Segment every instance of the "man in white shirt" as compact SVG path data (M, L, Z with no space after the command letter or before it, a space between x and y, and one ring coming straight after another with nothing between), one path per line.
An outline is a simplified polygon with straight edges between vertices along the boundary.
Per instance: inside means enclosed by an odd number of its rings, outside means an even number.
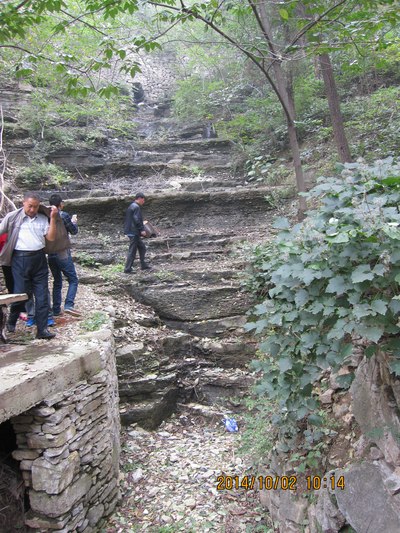
M50 222L44 214L39 213L40 197L37 193L30 192L25 194L22 208L7 214L0 224L0 234L7 233L8 239L0 255L0 264L11 264L14 283L14 293L26 293L30 296L34 294L36 303L35 316L37 327L37 333L36 338L50 340L56 336L47 329L48 308L48 267L44 248L47 241L54 241L56 237L56 219L58 212L56 207L51 207ZM11 306L7 327L9 332L14 332L21 308L21 304L16 303Z

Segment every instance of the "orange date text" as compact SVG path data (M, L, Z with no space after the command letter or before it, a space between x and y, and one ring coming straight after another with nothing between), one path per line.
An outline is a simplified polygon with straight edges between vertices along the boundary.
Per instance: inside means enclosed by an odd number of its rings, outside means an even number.
M222 475L217 477L217 490L228 490L239 489L250 490L254 489L263 490L263 489L270 490L297 490L297 476L292 475L290 476L272 476L268 475L264 476L247 475L241 476L236 476Z

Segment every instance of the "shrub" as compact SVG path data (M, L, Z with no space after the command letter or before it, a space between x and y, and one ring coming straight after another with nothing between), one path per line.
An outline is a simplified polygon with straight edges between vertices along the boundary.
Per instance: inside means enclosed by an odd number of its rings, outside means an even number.
M81 324L82 329L86 330L87 331L96 331L100 329L107 321L107 316L104 312L96 311L98 312L93 312L89 317L84 320Z
M352 353L352 340L354 335L362 337L367 345L366 355L370 356L380 349L386 352L390 372L400 375L400 347L398 317L400 310L400 252L399 248L400 234L400 167L390 158L369 167L363 164L345 164L340 177L320 178L319 184L306 196L319 206L309 213L305 221L292 227L284 217L276 221L275 228L280 230L275 240L256 249L253 260L253 273L248 282L249 289L258 296L259 300L246 327L261 336L260 349L264 355L252 365L263 374L257 388L258 393L280 403L280 414L275 416L274 422L282 427L285 433L295 433L292 428L307 415L309 424L319 425L322 421L317 413L318 404L314 391L314 384L328 368L338 369ZM343 386L350 385L351 377L346 376Z
M49 163L41 163L33 162L30 166L22 169L16 179L16 184L24 188L57 188L61 187L67 183L72 179L69 173L56 165Z

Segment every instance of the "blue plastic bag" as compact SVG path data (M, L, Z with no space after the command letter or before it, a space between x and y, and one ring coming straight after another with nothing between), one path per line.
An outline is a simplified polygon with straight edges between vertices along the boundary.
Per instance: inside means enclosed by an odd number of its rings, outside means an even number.
M223 421L222 421L225 426L226 429L230 432L237 432L238 430L238 426L236 420L233 418L224 418Z

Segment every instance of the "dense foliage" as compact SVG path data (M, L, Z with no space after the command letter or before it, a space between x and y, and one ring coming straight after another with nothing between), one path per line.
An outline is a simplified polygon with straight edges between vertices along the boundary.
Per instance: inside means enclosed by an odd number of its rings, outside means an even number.
M248 327L263 338L260 347L262 355L253 365L263 374L257 392L279 402L281 412L274 417L276 424L294 425L307 415L310 424L319 424L318 405L314 385L327 368L337 369L346 362L352 353L354 336L362 338L368 346L365 353L370 357L379 347L387 352L390 371L400 376L400 349L399 332L400 292L398 284L400 280L400 167L390 158L369 166L362 164L347 164L339 177L322 177L318 184L307 196L310 201L318 204L304 222L291 227L287 219L276 220L275 227L280 230L274 240L256 249L254 259L254 272L249 282L250 289L258 295L259 300ZM350 385L351 375L347 375L342 385Z

